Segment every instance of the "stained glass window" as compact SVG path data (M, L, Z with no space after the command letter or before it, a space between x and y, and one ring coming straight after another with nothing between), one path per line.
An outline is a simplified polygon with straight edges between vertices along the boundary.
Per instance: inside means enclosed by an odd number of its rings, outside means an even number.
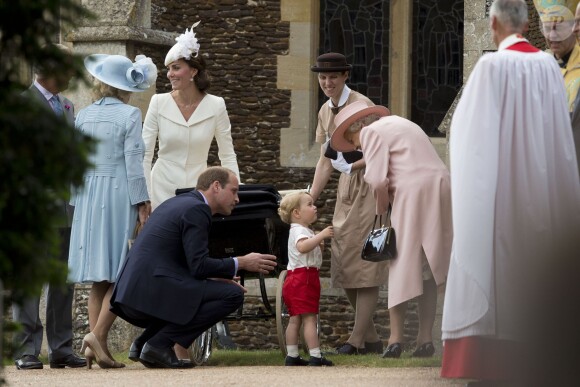
M420 126L429 136L444 136L437 129L460 89L462 84L463 64L463 38L464 2L456 0L414 0L413 11L413 42L412 109L411 120Z
M421 126L426 133L432 136L443 136L437 129L461 87L463 64L463 38L464 2L459 0L413 0L413 24L412 99L411 120ZM377 104L389 106L389 16L390 2L375 0L326 0L321 2L320 37L319 53L332 52L342 52L353 67L348 83L351 88L364 94ZM326 97L319 91L319 103L323 103Z
M369 97L374 103L388 106L388 84L389 10L389 2L378 0L328 0L321 2L320 39L319 54L330 52L338 52L344 54L349 62L353 67L348 83L349 87ZM326 99L325 95L320 92L320 106Z

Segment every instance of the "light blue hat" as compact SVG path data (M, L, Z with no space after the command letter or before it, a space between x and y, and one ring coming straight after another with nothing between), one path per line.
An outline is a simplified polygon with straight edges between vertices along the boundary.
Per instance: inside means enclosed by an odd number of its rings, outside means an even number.
M94 54L87 56L84 60L84 65L91 75L106 84L121 90L136 92L142 92L148 89L152 85L154 85L157 77L157 69L150 58L143 55L139 55L135 58L137 62L133 63L127 57L120 55Z

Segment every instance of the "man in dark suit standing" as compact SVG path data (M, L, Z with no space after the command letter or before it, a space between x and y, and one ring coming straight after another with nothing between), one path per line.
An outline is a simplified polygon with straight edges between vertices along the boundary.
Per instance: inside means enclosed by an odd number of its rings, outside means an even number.
M50 368L81 367L86 365L86 360L77 356L72 352L72 312L73 286L69 285L64 289L57 287L49 286L47 294L46 317L46 330L49 353ZM40 297L30 297L21 305L13 305L13 320L22 324L22 331L15 336L16 351L15 363L18 369L42 369L43 365L39 358L43 337L43 326L39 316L39 307ZM35 99L46 108L47 114L55 114L64 118L72 128L74 124L74 108L71 101L58 94L67 89L71 76L48 64L35 65L35 80L25 94ZM68 259L69 242L73 208L63 201L61 205L66 219L59 227L61 242L59 259L66 263ZM56 46L70 54L70 48L60 44Z
M176 342L187 349L201 333L241 306L245 289L233 279L239 269L266 274L276 266L276 257L272 255L253 253L244 256L222 259L209 258L208 240L213 214L230 215L238 200L239 181L231 170L221 167L210 167L200 175L195 191L177 196L163 202L151 215L133 246L119 275L111 299L112 311L130 323L146 329L133 343L129 353L129 359L142 362L146 367L179 368L193 367L193 363L178 360L172 348Z

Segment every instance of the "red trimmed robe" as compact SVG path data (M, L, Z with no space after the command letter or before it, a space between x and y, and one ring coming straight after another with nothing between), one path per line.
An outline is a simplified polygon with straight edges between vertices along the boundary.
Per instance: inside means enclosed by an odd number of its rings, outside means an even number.
M452 119L450 138L450 160L454 241L445 297L442 326L444 345L441 377L483 380L511 380L514 376L515 368L514 359L518 359L525 341L525 324L522 313L529 304L529 291L534 285L534 269L554 257L550 253L558 237L568 230L580 230L580 183L564 85L560 70L554 58L532 46L521 35L512 35L501 42L497 52L485 55L478 62L469 78Z

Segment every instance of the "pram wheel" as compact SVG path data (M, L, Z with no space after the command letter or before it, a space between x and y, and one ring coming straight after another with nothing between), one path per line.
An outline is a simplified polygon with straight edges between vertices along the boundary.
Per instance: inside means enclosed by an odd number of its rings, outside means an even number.
M284 357L287 357L287 352L285 338L285 334L288 324L290 316L286 307L283 301L282 292L283 284L286 277L287 272L288 271L284 270L280 272L277 283L276 300L276 320L278 340L280 349Z
M200 366L206 363L211 355L212 347L212 342L213 336L212 331L213 327L212 327L202 333L198 338L196 338L188 350L191 359L196 366Z

